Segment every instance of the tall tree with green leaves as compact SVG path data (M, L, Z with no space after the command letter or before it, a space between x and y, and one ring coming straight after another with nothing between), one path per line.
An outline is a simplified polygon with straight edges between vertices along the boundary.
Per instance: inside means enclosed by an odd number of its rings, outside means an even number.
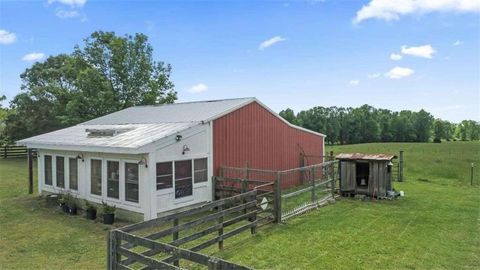
M171 71L171 66L162 62L153 60L153 48L148 42L148 37L142 34L119 36L112 32L103 32L99 31L92 34L84 40L83 46L75 46L73 54L64 54L50 57L43 62L38 62L21 74L22 84L22 92L15 97L11 103L12 113L6 118L6 130L11 139L15 140L69 126L135 105L150 105L174 102L177 98L173 83L170 79Z

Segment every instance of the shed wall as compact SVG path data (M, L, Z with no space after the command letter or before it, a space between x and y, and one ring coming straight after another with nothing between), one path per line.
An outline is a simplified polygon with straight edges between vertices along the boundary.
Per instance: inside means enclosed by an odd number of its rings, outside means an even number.
M248 161L249 167L253 168L275 170L282 170L300 167L300 153L304 150L306 155L323 155L324 139L323 137L291 127L257 103L254 102L213 121L213 152L214 174L218 175L220 166L245 167Z

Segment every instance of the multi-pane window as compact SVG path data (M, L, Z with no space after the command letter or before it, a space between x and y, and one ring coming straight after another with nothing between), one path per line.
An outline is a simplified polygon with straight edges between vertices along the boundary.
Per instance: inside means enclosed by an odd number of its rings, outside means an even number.
M56 186L61 188L65 188L65 174L64 157L58 156L56 158Z
M138 164L136 163L125 163L125 199L126 201L137 202L139 201L139 179Z
M195 183L206 182L207 180L208 175L207 168L207 158L203 158L199 159L195 159L194 162L194 181Z
M115 161L107 161L107 196L111 198L119 199L119 162Z
M102 160L91 159L91 194L97 195L101 196L102 192Z
M52 185L52 156L48 155L44 155L44 181L46 185Z
M69 185L70 189L74 190L78 190L78 162L76 158L69 158Z
M157 190L169 188L173 188L173 177L172 166L172 162L164 162L160 163L156 163L156 174Z
M193 194L192 171L192 160L185 160L183 161L175 161L175 198L179 198L189 196Z

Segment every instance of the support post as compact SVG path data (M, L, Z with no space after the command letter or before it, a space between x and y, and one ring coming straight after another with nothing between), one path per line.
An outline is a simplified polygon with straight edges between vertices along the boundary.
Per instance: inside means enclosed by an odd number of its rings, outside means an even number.
M300 161L300 168L303 168L305 165L305 158L303 154L304 153L300 153L299 157ZM303 185L304 183L304 175L302 171L300 171L300 185Z
M403 154L404 152L405 151L401 150L399 156L399 182L403 182L404 180L403 170L404 164L404 158Z
M330 151L330 160L328 161L333 161L334 159L334 152L332 151Z
M28 153L27 151L28 157L28 182L29 180L28 190L29 194L33 194L33 156L32 149L28 149Z
M330 182L332 189L332 197L334 197L335 193L336 184L335 173L335 163L332 162L332 163L327 166L330 166L331 168L331 177L330 175L331 179L331 184Z
M282 217L282 211L281 209L282 205L281 186L281 175L279 171L278 170L276 174L275 189L275 222L277 223L281 223Z

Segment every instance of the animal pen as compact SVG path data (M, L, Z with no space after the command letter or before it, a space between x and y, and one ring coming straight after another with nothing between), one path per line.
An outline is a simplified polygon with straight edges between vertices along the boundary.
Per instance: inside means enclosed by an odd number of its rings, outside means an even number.
M251 269L246 267L211 256L199 253L216 244L222 250L225 240L246 231L255 235L257 228L273 222L278 223L334 201L338 174L338 161L327 162L283 171L264 170L249 168L221 167L220 176L214 176L214 193L217 200L194 208L110 231L108 242L108 269L176 269L189 268L200 265L209 269Z

